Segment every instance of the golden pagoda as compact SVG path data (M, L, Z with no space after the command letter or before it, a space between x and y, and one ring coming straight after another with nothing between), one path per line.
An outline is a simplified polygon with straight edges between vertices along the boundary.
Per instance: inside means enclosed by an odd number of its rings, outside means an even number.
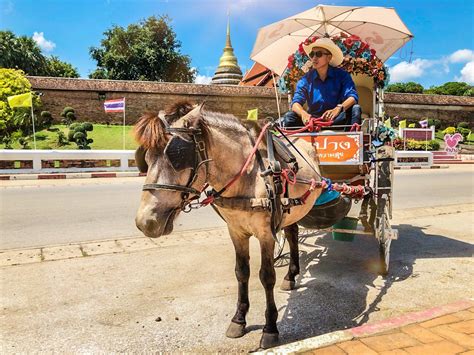
M230 33L230 24L228 18L227 29L226 44L219 62L219 65L211 81L211 84L220 85L238 85L242 78L242 72L238 64L233 48L231 44Z

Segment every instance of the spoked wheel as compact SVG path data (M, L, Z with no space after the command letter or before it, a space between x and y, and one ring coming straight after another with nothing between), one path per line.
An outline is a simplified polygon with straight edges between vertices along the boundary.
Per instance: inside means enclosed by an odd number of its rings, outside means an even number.
M387 275L389 270L390 252L391 240L397 238L397 232L391 228L390 221L392 201L393 173L393 167L394 147L382 146L376 150L375 191L375 200L371 207L376 208L374 232L379 244L380 266L380 274Z
M281 257L284 247L286 239L283 230L281 230L276 234L276 238L274 250L274 261L276 261Z
M376 222L376 227L375 229L376 237L379 243L380 269L380 274L384 276L388 274L389 269L390 253L390 249L392 237L391 227L389 222L386 207L381 214L377 213Z

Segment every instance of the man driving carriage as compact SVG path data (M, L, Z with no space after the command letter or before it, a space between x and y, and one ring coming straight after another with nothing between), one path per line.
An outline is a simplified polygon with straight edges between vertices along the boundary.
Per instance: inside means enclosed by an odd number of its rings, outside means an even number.
M321 117L328 121L333 121L332 125L352 125L361 122L361 108L358 104L358 95L353 81L349 73L338 67L343 62L343 54L340 48L329 38L320 38L314 42L303 46L304 51L311 58L312 68L298 81L291 105L291 110L284 115L282 123L285 127L298 127L303 126L313 117ZM307 103L308 111L302 106Z

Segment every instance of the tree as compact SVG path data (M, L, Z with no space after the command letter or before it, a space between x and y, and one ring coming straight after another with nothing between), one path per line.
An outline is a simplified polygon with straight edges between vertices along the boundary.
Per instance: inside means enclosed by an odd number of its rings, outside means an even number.
M386 90L387 92L408 93L418 93L420 94L424 92L424 89L422 85L414 82L408 82L406 83L396 83L388 85L387 89Z
M176 35L170 25L170 19L166 16L157 17L153 16L136 24L131 24L126 28L115 26L103 33L105 37L101 42L100 47L90 47L90 56L97 61L97 69L89 75L90 78L103 79L161 81L174 82L193 82L196 72L190 65L190 57L180 53L181 43L176 39Z
M16 37L11 31L0 31L0 67L23 70L27 75L38 76L71 77L79 77L77 70L70 64L62 61L56 56L47 57L43 55L40 48L32 38L25 36Z
M48 67L47 71L49 76L55 77L78 78L79 74L76 68L75 68L70 64L66 62L61 61L57 56L52 56L47 59L47 67Z
M11 148L12 143L21 139L23 140L32 134L31 109L24 107L20 107L13 109L8 105L7 97L20 94L31 92L31 85L25 76L24 72L20 70L0 68L0 142L4 144L6 148ZM38 96L34 96L33 103L34 108L40 107L41 103ZM37 129L39 130L43 129L43 120L38 120Z
M464 82L447 82L442 85L438 86L433 86L429 89L425 91L425 93L443 95L467 96L474 96L474 87Z

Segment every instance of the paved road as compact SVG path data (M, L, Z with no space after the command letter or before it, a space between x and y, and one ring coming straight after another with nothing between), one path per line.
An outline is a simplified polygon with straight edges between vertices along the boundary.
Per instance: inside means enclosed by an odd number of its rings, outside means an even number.
M140 189L144 178L117 178L113 179L20 181L0 181L0 219L2 236L0 243L0 249L42 246L47 245L116 238L115 239L141 235L134 225L134 217L139 203ZM473 202L474 190L474 165L460 166L452 166L448 169L432 170L396 170L394 206L394 210L409 208ZM201 229L225 226L212 209L208 207L188 214L181 214L174 231Z
M250 309L247 319L247 335L238 339L227 339L224 334L235 309L237 285L234 274L234 253L232 244L223 227L212 231L179 233L150 241L146 238L85 244L81 248L53 247L41 249L41 258L33 256L40 250L25 250L0 253L0 261L17 258L23 262L18 265L0 267L0 279L2 306L0 310L0 354L37 352L66 353L154 353L158 352L217 353L236 353L247 352L257 347L264 321L265 299L258 272L260 260L256 239L251 240L251 273L249 285ZM373 237L358 235L353 243L339 242L321 234L301 235L300 242L301 275L297 279L297 289L291 292L280 291L278 287L288 267L286 255L278 264L275 299L279 314L278 323L281 342L285 343L377 321L454 302L473 296L474 258L473 204L451 205L440 208L415 208L396 211L394 222L401 236L392 243L391 271L386 280L377 275L378 249Z

